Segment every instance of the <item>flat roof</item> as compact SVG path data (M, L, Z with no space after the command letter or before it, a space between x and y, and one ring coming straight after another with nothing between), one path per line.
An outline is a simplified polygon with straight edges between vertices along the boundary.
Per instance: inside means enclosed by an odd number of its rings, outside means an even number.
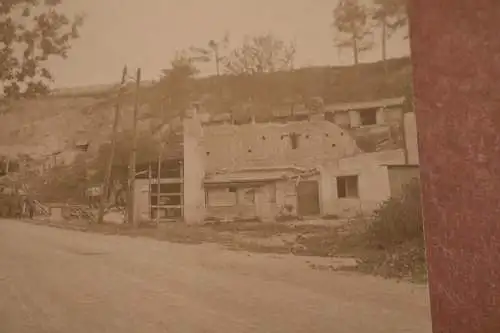
M383 166L391 167L395 167L404 168L404 167L411 168L417 168L420 166L417 164L383 164Z
M364 102L343 103L326 105L324 110L327 112L332 112L353 110L357 110L374 108L394 106L402 105L405 101L405 97L399 97L393 98L382 99Z

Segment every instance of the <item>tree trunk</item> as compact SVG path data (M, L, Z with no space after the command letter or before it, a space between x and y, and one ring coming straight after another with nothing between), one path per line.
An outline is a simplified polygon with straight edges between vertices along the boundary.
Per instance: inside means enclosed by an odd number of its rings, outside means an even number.
M223 86L220 77L220 63L221 59L219 53L218 47L214 49L214 53L216 69L216 79L217 77L216 84L217 85L216 89L218 93L219 101L219 103L222 103L223 91Z
M216 68L216 74L218 78L220 75L220 59L218 50L217 47L214 51L215 62Z
M353 38L353 49L354 65L358 65L359 63L359 55L358 44L356 38Z
M381 46L382 58L384 69L384 73L386 76L388 72L387 63L387 22L385 16L382 20L382 24L381 41Z

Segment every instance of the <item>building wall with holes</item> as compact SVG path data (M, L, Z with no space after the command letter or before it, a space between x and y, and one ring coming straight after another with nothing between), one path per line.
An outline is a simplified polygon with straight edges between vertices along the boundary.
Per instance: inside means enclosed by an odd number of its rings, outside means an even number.
M352 137L338 126L325 120L318 121L301 121L285 123L262 123L239 125L226 124L208 125L204 126L203 144L205 151L206 172L212 172L220 170L237 170L255 167L288 166L295 166L307 168L314 168L326 163L336 161L341 158L361 153Z
M317 178L319 186L320 214L347 217L362 213L372 212L382 202L390 196L390 189L387 164L404 164L404 150L385 151L369 154L361 152L348 132L330 121L316 118L308 121L296 121L284 123L253 123L237 125L226 123L204 123L195 136L185 129L184 138L184 164L191 166L185 169L186 179L202 173L190 171L192 166L206 175L256 168L295 166L305 168L319 168L320 173ZM256 189L253 204L232 203L215 201L211 196L225 193L210 193L208 200L199 200L204 202L203 216L227 219L246 218L253 216L274 218L279 214L279 210L285 206L297 206L297 190L294 184L283 183L287 188L278 183L275 191L276 197L273 202L265 194L270 190L266 186ZM356 195L341 197L338 190L338 176L357 176ZM205 194L201 181L192 186L193 191ZM244 189L239 189L230 196L238 199ZM197 162L186 163L189 156L196 157ZM185 192L186 201L193 197ZM193 138L193 145L186 138Z

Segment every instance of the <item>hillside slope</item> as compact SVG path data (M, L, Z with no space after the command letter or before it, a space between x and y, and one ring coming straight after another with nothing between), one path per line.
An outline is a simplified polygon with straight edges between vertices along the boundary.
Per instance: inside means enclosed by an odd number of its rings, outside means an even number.
M0 155L26 154L35 158L67 149L80 140L90 141L92 150L97 152L100 146L109 140L113 114L114 94L105 88L102 92L61 94L35 100L15 101L0 112ZM321 97L326 104L365 101L401 96L406 94L411 78L411 64L408 58L390 60L388 64L388 72L385 76L382 63L363 64L356 67L327 67L303 68L291 73L286 72L269 74L260 83L267 97L272 95L271 104L275 106L285 100L296 99L298 95L302 100L314 97ZM195 82L196 96L207 96L207 110L212 114L226 112L236 105L245 103L247 96L248 78L224 76L219 78L212 77L200 79ZM154 112L148 107L153 89L146 87L141 109L140 131L147 134L161 121L151 116ZM126 129L130 127L133 107L133 93L129 91L124 100L123 114L121 128ZM221 86L226 102L225 106L214 102ZM255 112L270 116L269 109L261 108Z

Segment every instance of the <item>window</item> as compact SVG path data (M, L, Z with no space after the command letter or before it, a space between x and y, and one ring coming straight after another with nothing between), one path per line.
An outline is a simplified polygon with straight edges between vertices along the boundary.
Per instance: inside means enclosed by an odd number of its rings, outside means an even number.
M206 207L230 207L235 206L238 202L237 194L237 190L234 186L230 188L211 188L206 191Z
M373 125L377 124L377 109L365 109L367 110L363 110L359 111L361 125L365 126L368 125Z
M84 152L87 152L89 147L89 143L84 143L86 144L78 143L80 144L76 144L76 149Z
M352 176L345 176L337 177L337 188L338 198L359 198L358 183L358 177L359 176L356 175Z

